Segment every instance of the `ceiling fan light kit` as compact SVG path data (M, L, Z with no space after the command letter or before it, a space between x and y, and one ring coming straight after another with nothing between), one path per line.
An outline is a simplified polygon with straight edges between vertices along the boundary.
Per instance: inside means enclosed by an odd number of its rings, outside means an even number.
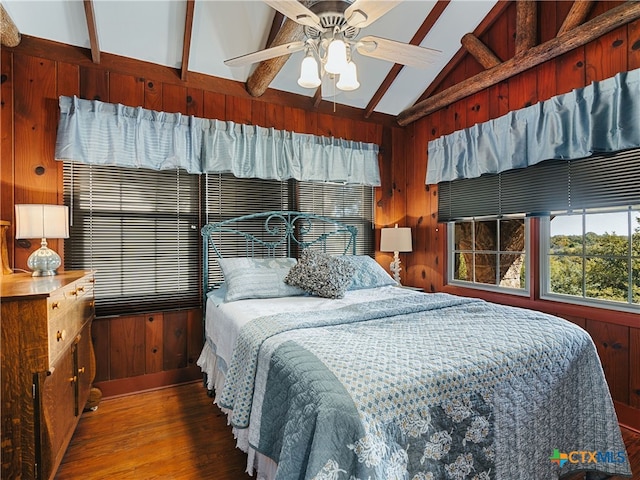
M327 32L316 38L308 38L307 43L307 53L302 62L298 84L305 88L317 88L321 83L321 78L327 73L332 80L338 74L339 80L335 85L339 90L350 91L357 89L360 85L357 78L357 67L350 57L350 47L341 37L339 32Z
M347 47L343 40L335 37L329 44L327 50L325 68L326 72L333 74L340 74L346 71L348 63L347 56Z
M297 0L261 0L294 21L304 26L306 41L299 41L272 47L225 61L227 66L240 66L258 62L306 49L306 54L301 64L300 75L297 84L304 88L315 88L326 83L322 81L325 76L332 81L337 89L344 91L351 91L359 88L360 84L357 77L357 68L352 56L353 49L363 55L409 66L424 67L433 62L441 52L426 48L373 36L368 36L356 41L361 28L367 27L403 0L390 0L383 2L376 0L358 0L352 1L318 0L308 8ZM336 74L340 78L335 82Z
M321 79L318 73L318 63L309 49L301 64L301 72L297 83L304 88L316 88L321 85Z
M360 85L357 78L357 68L355 63L352 61L347 64L346 68L347 69L340 74L340 78L336 85L337 88L344 91L349 91L356 90Z

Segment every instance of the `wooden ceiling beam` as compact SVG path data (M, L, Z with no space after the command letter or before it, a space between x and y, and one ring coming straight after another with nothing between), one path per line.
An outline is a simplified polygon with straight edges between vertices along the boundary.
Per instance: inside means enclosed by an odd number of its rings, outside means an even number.
M290 54L279 56L259 63L257 67L247 80L246 85L247 90L252 97L260 97L266 91L270 84L289 58ZM288 18L287 18L276 35L271 46L277 46L296 41L304 40L304 33L302 25L299 24Z
M0 43L2 46L13 47L17 46L21 40L21 36L15 24L2 4L0 2Z
M515 54L518 55L528 50L537 44L537 2L533 0L518 0L516 3L516 29Z
M93 4L93 0L83 0L84 8L90 43L91 58L94 64L100 64L100 55L101 55L98 38L94 9Z
M413 45L420 45L431 29L440 17L451 0L439 0L432 9L409 43ZM373 112L375 108L388 90L405 65L394 64L380 86L374 94L365 109L365 118L368 118Z
M247 80L246 85L247 90L252 97L260 97L266 91L270 84L289 58L290 54L260 62L256 68ZM276 12L269 35L272 40L267 42L270 47L286 44L292 42L304 40L305 38L303 26L286 17L282 16L284 20L274 36L278 22L279 12ZM299 0L307 7L311 4L311 0Z
M266 44L264 48L270 47L282 25L285 18L283 14L277 11L276 10L272 23L267 39Z
M560 36L583 23L585 21L595 2L590 0L575 0L568 14L560 28L556 36Z
M478 37L471 33L467 33L462 37L461 42L462 46L486 69L492 68L502 63L492 50L483 43Z
M570 51L600 37L605 34L617 28L640 18L640 2L626 2L575 28L558 37L536 46L521 54L517 55L498 66L482 72L459 83L402 111L397 117L398 124L404 126L457 101L474 94L536 66Z
M195 0L186 0L186 9L185 24L182 55L181 72L181 80L185 82L187 81L190 52L190 48L192 39L192 33L194 13Z
M467 53L466 49L461 47L452 58L449 62L440 72L418 99L416 103L418 103L430 97L430 96L459 64ZM477 38L490 28L493 24L502 14L510 4L510 1L498 1L474 31L473 33Z
M317 108L322 100L322 97L321 92L322 88L321 86L316 89L316 90L312 98L312 103L314 108Z

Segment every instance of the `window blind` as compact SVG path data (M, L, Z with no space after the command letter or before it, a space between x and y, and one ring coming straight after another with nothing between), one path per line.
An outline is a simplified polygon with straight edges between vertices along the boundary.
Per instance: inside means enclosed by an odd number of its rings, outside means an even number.
M199 231L199 177L180 170L155 171L107 166L94 166L65 162L63 168L65 203L70 207L71 215L70 237L65 243L65 269L96 269L96 312L99 316L194 307L200 304L199 285L200 244Z
M640 148L574 160L549 160L534 166L471 179L465 179L439 183L438 217L441 222L470 217L515 214L525 213L531 215L588 208L599 208L640 204Z
M374 192L372 187L331 183L309 182L296 182L297 197L297 209L301 211L329 217L340 222L357 227L356 246L356 255L374 255L374 221L373 214ZM346 236L339 235L331 238L326 247L326 252L334 254L342 254L347 246L348 240ZM328 229L333 227L323 224L323 228ZM314 235L319 234L316 229Z
M291 210L291 187L289 181L270 180L247 178L238 178L231 174L205 174L205 181L204 210L206 223L218 222L245 215L270 211ZM214 240L223 257L249 256L246 243L239 235L219 235ZM274 241L266 237L264 227L264 219L257 219L241 223L236 223L235 227L239 230L252 234L264 241ZM223 276L216 261L211 261L209 267L209 286L223 281ZM208 250L209 259L218 258L209 243ZM266 255L265 251L260 250L252 252L255 257ZM284 246L280 252L273 252L277 255L284 256L286 251Z
M65 269L96 269L96 311L99 316L136 313L196 307L200 305L202 245L200 230L204 223L221 221L260 212L284 210L296 210L328 216L358 228L357 254L373 254L373 187L324 183L237 178L231 174L192 175L182 170L157 171L110 166L95 166L64 162L64 202L70 207L72 222L69 239L65 243ZM217 242L223 256L247 256L247 246L240 237ZM237 226L241 230L266 240L263 219ZM223 281L216 262L209 262L209 281L211 285ZM341 253L346 245L334 241L326 251ZM209 258L216 258L209 246ZM266 252L255 251L253 255L260 256ZM285 247L274 255L285 254Z
M325 216L358 228L356 240L356 254L374 255L373 211L374 191L372 187L367 186L317 182L282 181L255 179L237 178L231 174L207 174L206 179L206 192L203 209L206 213L206 223L222 221L249 214L271 211L286 210L293 210ZM241 237L234 235L220 235L214 239L223 257L242 256L249 254L260 256L268 253L264 250L247 251L247 245ZM264 241L271 241L275 239L265 234L264 219L248 220L243 224L235 224L238 229L252 234ZM326 252L342 255L346 247L348 239L344 236L334 236L327 245ZM209 265L209 285L222 282L222 275L215 261ZM314 238L323 233L330 227L326 224L315 224L310 235ZM271 252L277 256L287 254L284 244L280 251ZM209 244L209 258L215 258L215 254Z

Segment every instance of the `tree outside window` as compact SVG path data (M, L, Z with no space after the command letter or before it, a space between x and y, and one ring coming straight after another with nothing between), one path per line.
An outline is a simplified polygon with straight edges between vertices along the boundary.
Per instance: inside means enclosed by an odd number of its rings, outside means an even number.
M508 289L526 290L526 223L524 217L518 218L494 218L478 220L474 219L451 222L449 230L453 247L449 249L451 270L449 276L451 283L462 282Z
M601 212L584 210L577 213L550 216L547 254L547 264L549 275L548 293L602 301L640 305L640 211L636 208L628 207L623 210Z

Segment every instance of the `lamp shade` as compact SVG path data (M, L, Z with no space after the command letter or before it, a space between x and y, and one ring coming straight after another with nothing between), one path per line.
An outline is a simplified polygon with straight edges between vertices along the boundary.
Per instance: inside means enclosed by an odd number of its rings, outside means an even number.
M402 227L398 228L397 226L394 228L382 228L381 231L380 250L384 252L412 252L412 245L411 228L407 227Z
M69 220L68 207L60 205L40 204L15 204L16 220L16 239L49 238L69 238Z

